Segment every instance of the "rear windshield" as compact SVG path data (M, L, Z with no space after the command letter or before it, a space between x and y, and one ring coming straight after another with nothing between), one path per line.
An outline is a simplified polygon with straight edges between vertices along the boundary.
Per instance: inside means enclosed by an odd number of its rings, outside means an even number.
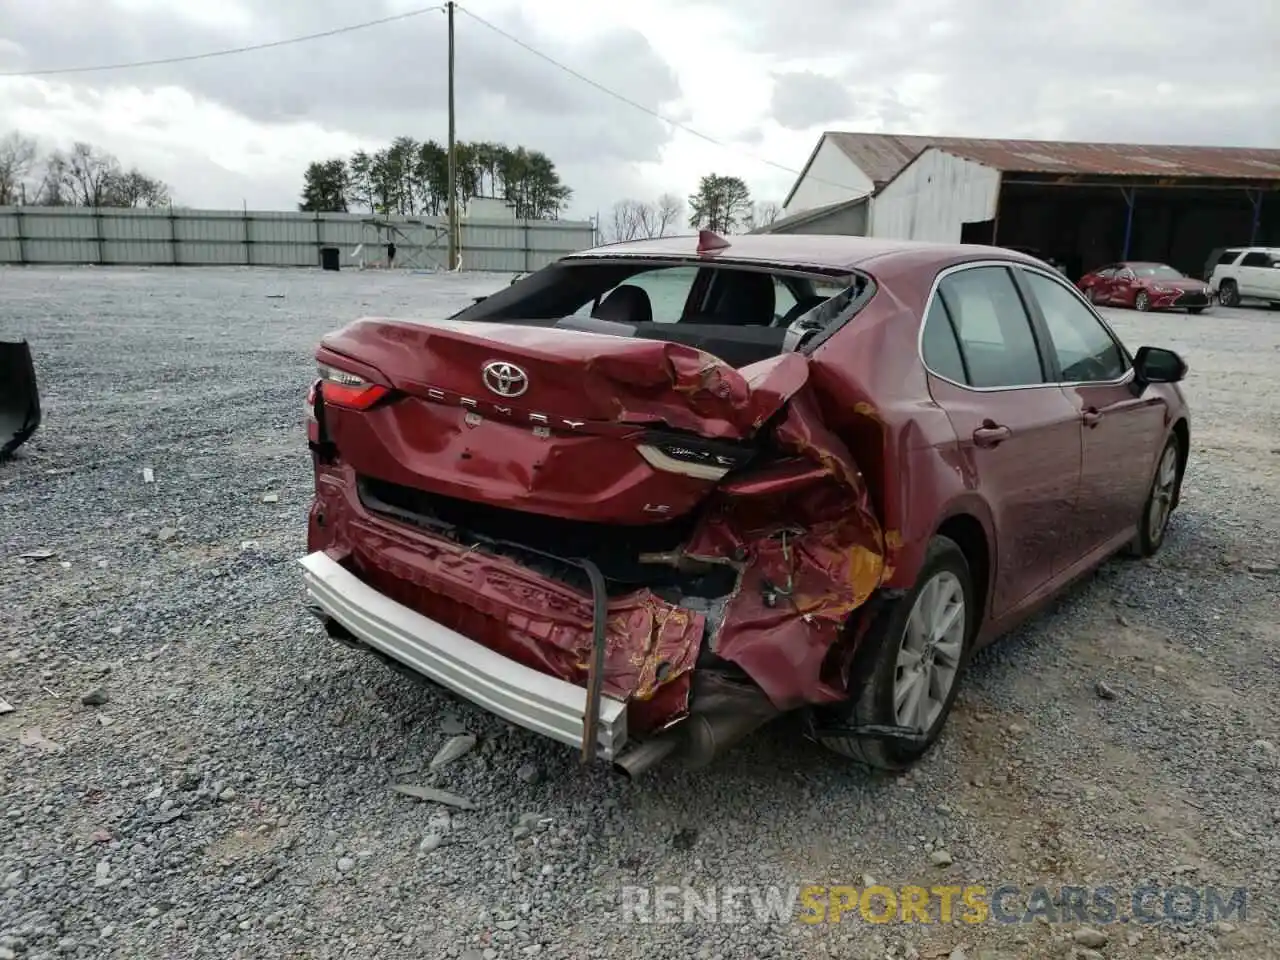
M786 352L813 350L859 310L875 292L873 282L862 274L826 273L717 261L714 266L680 260L597 259L562 260L455 314L452 320L501 322L679 343L704 351L739 369Z
M554 264L459 312L451 319L495 322L554 320L567 317L594 317L620 323L712 323L737 326L786 326L790 321L858 283L857 275L828 274L727 265L712 267L684 262L568 260Z

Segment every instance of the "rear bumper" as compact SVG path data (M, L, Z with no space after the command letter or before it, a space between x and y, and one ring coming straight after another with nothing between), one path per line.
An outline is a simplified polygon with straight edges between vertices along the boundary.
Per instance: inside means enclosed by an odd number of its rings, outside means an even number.
M361 581L321 550L301 558L309 604L316 613L337 622L363 643L508 721L566 744L580 747L584 735L587 695L585 688L531 669L481 645L387 597ZM608 760L616 759L628 739L626 704L604 695L599 705L598 756Z

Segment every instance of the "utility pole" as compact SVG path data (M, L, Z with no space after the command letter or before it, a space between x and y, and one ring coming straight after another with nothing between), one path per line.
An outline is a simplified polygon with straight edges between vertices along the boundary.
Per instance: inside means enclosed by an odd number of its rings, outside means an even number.
M454 87L455 83L454 2L450 0L446 4L448 27L448 183L449 197L447 210L449 239L448 244L448 269L452 271L458 268L459 229L458 214L455 107Z

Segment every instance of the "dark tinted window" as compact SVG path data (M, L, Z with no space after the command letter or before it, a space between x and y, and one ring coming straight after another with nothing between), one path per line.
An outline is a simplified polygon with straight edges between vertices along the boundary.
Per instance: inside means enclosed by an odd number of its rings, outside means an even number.
M1111 381L1122 377L1128 366L1120 347L1097 318L1073 292L1060 283L1042 274L1024 271L1024 275L1041 310L1062 374L1063 382Z
M1269 267L1271 262L1269 257L1265 253L1258 251L1247 253L1240 264L1241 266L1252 267Z
M940 298L935 297L925 321L922 343L923 358L926 365L932 372L957 383L968 384L968 379L952 325Z
M1240 250L1229 250L1221 254L1217 261L1218 264L1232 264L1240 254Z
M1022 386L1043 383L1044 378L1037 346L1028 316L1009 271L1003 267L978 267L959 271L950 275L940 284L939 291L956 328L971 385L977 387Z

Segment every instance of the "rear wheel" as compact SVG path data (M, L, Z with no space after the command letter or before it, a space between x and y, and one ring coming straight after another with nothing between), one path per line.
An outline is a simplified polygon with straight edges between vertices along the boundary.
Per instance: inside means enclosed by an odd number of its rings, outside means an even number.
M1135 297L1134 305L1135 309L1141 312L1147 312L1150 308L1150 298L1146 291L1138 291Z
M1159 459L1148 498L1145 504L1133 550L1139 557L1148 557L1156 553L1163 543L1180 482L1181 456L1180 443L1176 435L1169 438Z
M824 736L822 743L836 752L880 769L902 769L920 758L936 743L959 689L959 679L967 663L977 609L969 566L957 543L941 535L932 540L915 587L874 625L863 641L866 655L860 658L860 677L854 680L855 698L828 711L825 719L838 726L856 727L877 726L907 728L921 735L919 742L852 736Z
M1238 306L1240 299L1238 288L1236 282L1232 280L1225 280L1221 282L1218 293L1218 298L1221 305L1228 307Z

